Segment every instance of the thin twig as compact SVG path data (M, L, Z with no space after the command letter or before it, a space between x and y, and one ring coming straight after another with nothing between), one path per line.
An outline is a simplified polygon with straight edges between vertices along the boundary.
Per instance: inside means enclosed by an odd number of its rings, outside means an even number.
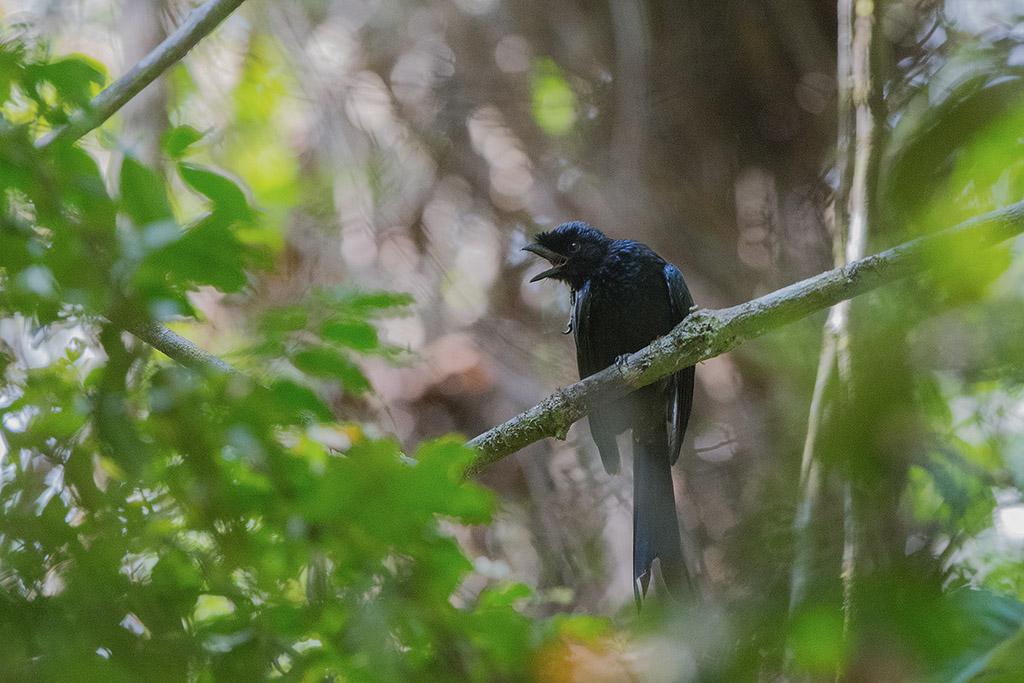
M872 84L871 60L875 4L844 0L850 4L853 24L852 65L851 75L855 129L853 175L848 202L849 208L849 221L846 254L847 262L862 258L866 247L870 206L869 178L875 147L875 124L876 112L872 111ZM843 641L849 641L855 606L855 590L862 561L862 522L859 509L854 498L852 481L848 477L843 488L844 537L841 578L843 587ZM855 393L850 355L849 307L845 305L838 337L838 366L840 378L849 396ZM837 671L837 680L841 675L841 671Z
M52 130L37 141L37 147L45 148L58 141L69 142L76 140L102 124L171 66L180 60L201 40L242 4L243 0L209 0L202 5L192 10L184 23L126 74L93 98L88 108L73 115L69 123Z
M990 247L1024 232L1024 205L1024 201L981 215L951 228L914 240L791 285L743 304L721 310L699 310L691 314L667 335L615 365L553 394L539 404L504 423L472 439L467 445L479 451L468 471L474 473L514 452L545 437L564 437L571 425L585 415L590 408L601 405L694 364L725 353L743 342L883 285L918 273L933 267L953 253L960 264L971 251Z
M821 423L825 389L836 368L837 343L830 324L833 318L832 312L837 309L834 305L830 310L829 319L824 327L822 348L810 405L807 431L803 449L799 485L800 499L794 519L793 528L795 550L790 585L789 613L793 613L803 602L813 562L814 540L811 525L814 510L817 504L821 484L820 461L815 457L818 431Z
M837 267L863 258L868 234L869 204L869 182L874 144L874 114L871 108L871 59L872 21L871 6L858 6L855 0L841 0L838 4L837 101L839 122L837 139L839 183L834 204L834 256ZM808 418L808 426L801 461L800 500L793 524L795 552L791 578L789 612L793 613L801 604L806 594L806 583L812 570L814 538L811 526L813 510L817 504L822 484L821 466L816 453L817 441L823 415L825 388L838 369L838 379L847 393L852 393L849 317L850 301L842 301L831 308L823 330L823 343ZM844 539L842 570L844 613L844 634L849 630L857 554L857 527L851 489L848 482L843 491Z

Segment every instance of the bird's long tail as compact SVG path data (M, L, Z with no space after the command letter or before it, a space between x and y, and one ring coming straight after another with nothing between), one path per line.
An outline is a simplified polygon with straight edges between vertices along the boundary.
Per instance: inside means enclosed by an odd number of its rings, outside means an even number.
M659 429L634 429L633 440L634 466L634 502L633 515L634 537L634 591L638 606L648 587L654 558L659 558L662 576L671 595L679 600L693 594L693 582L681 552L680 535L675 504L666 430L663 426Z

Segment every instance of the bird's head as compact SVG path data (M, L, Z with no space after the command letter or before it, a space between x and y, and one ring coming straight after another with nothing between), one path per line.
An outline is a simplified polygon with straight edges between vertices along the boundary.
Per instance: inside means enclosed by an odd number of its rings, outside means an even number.
M599 231L581 222L570 222L560 226L555 230L538 234L534 242L522 248L544 258L551 263L552 267L533 277L530 281L535 282L547 278L551 278L565 282L574 289L580 288L606 256L610 240Z

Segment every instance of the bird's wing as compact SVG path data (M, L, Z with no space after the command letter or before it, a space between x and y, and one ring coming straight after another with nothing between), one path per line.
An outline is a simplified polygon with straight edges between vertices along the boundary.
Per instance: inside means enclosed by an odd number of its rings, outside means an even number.
M579 291L573 292L573 308L571 316L572 328L577 354L578 367L582 379L597 371L593 368L594 362L594 354L590 347L591 336L589 315L590 307L590 283L588 279Z
M678 458L683 439L691 413L695 374L695 368L691 366L674 374L670 381L669 419L671 426L669 436L669 449L670 461L673 465ZM681 273L674 265L668 264L664 269L674 319L681 320L689 314L694 302Z
M578 367L581 379L602 370L593 347L593 333L590 327L590 284L589 279L580 290L574 293L571 322L577 354ZM620 458L614 432L606 428L608 421L602 418L599 408L589 414L589 424L593 440L597 446L606 472L610 474L616 474L620 468Z

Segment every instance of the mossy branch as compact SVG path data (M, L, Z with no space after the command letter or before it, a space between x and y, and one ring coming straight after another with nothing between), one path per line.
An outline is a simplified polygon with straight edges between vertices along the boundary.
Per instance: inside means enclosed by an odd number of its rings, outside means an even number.
M477 450L477 455L467 471L472 474L536 441L546 437L564 438L570 426L591 409L665 377L681 369L730 351L743 342L891 282L920 273L939 264L966 259L971 252L990 247L1024 232L1024 200L1007 207L979 216L953 227L900 245L788 286L748 302L725 309L695 311L668 334L619 363L553 394L537 405L469 441L467 445Z

